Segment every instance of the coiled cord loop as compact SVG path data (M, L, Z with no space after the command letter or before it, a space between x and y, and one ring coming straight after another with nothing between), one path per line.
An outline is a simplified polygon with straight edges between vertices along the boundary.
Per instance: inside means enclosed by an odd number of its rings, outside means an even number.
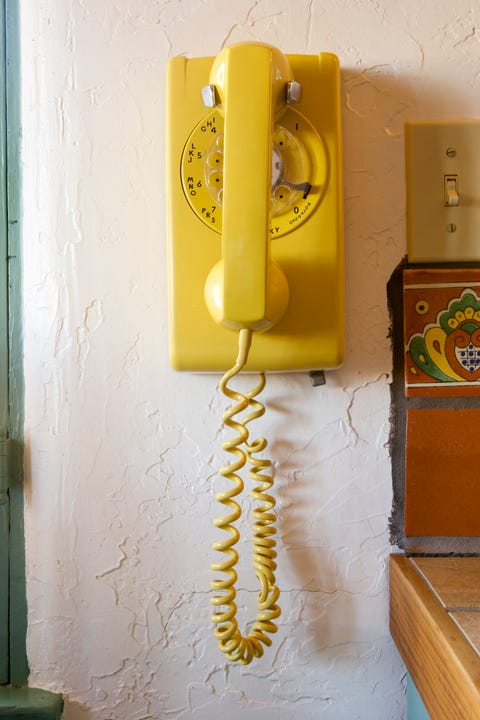
M213 544L213 549L223 553L226 557L223 561L212 564L212 571L223 573L226 577L212 580L211 587L217 594L210 599L215 609L211 619L216 625L214 633L220 649L230 661L248 664L255 657L262 657L265 645L270 646L272 641L266 633L274 633L278 630L274 621L282 613L277 603L280 592L276 586L275 571L277 566L275 561L276 555L274 498L269 493L273 484L273 477L270 472L272 464L269 459L254 457L268 446L265 437L250 441L247 424L263 415L266 409L256 397L265 387L265 376L261 372L259 383L253 390L244 394L231 389L228 385L229 380L240 372L246 364L253 331L245 329L240 331L238 356L235 364L223 377L220 383L220 389L227 397L235 402L223 415L223 424L235 431L236 436L222 443L222 447L236 458L231 463L220 468L219 474L233 484L228 490L217 493L216 500L227 507L230 513L214 521L214 525L227 533L228 537ZM244 485L239 473L247 462L250 467L248 475L256 484L250 495L258 504L253 511L253 564L260 586L257 602L257 617L246 638L238 628L235 584L237 580L236 565L238 561L238 554L234 547L241 536L234 525L241 515L240 505L233 499L243 491ZM243 420L233 419L245 410L251 410Z

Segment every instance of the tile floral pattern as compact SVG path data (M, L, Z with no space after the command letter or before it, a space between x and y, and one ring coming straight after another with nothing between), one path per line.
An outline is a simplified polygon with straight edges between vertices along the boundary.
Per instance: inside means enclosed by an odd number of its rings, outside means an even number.
M480 269L415 269L404 270L404 293L405 383L407 396L442 396L455 395L472 396L480 395Z

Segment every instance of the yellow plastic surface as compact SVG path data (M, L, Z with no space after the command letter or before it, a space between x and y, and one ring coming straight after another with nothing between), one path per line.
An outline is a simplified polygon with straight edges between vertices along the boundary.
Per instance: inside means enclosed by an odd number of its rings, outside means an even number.
M254 332L247 370L293 371L336 367L342 362L344 349L343 252L343 214L341 161L341 142L338 59L332 54L286 56L293 76L303 87L302 99L292 107L283 105L284 89L289 72L270 47L252 44L230 48L228 59L201 58L197 59L173 58L168 65L167 164L167 207L170 358L173 368L192 371L225 371L236 355L237 334L220 323L230 324L231 328L268 326L270 314L276 324L265 332ZM290 182L310 181L312 188L306 197L292 189L288 198L278 198L283 189L271 189L272 146L280 147L286 138L291 149L284 156ZM213 110L202 106L201 88L212 81L218 88L220 105ZM207 296L213 289L222 294L219 323L213 319L204 297L207 284ZM215 195L215 166L218 161L222 190ZM281 64L280 71L271 73L275 63ZM219 89L221 79L229 78L226 85Z
M234 327L247 327L263 319L266 313L266 287L269 217L269 203L271 176L271 139L273 132L273 121L271 69L272 65L269 49L259 45L237 46L230 49L221 65L216 67L211 80L218 86L219 75L223 78L224 150L225 162L224 171L222 253L224 267L223 288L223 321ZM253 155L256 160L253 174L250 159ZM249 97L255 98L252 113Z

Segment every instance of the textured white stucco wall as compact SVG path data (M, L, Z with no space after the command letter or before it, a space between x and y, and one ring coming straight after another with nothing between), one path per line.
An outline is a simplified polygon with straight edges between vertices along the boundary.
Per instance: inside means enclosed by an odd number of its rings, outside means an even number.
M21 0L23 81L24 263L26 426L27 453L26 538L29 615L28 649L32 684L65 693L67 720L210 720L224 713L232 720L260 718L283 720L398 720L404 716L403 667L388 632L387 595L388 521L391 493L388 441L390 355L385 283L405 251L403 145L403 122L408 118L479 114L479 10L466 0L327 0ZM277 467L279 510L279 581L283 614L273 648L257 663L244 669L225 664L211 637L209 595L214 475L219 460L218 430L223 401L217 394L215 377L174 374L167 365L166 327L164 181L164 71L167 58L175 54L212 55L228 42L253 39L270 42L289 52L336 51L343 70L347 292L347 359L342 369L329 374L327 387L312 388L306 375L269 377L264 397L270 409L263 423ZM241 579L250 608L255 602L255 584L245 566Z

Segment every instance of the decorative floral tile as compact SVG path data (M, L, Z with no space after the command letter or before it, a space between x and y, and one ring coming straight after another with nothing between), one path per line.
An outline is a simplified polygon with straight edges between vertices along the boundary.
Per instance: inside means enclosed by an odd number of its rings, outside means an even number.
M404 269L404 290L405 387L407 396L480 396L480 268L466 269L415 269Z

